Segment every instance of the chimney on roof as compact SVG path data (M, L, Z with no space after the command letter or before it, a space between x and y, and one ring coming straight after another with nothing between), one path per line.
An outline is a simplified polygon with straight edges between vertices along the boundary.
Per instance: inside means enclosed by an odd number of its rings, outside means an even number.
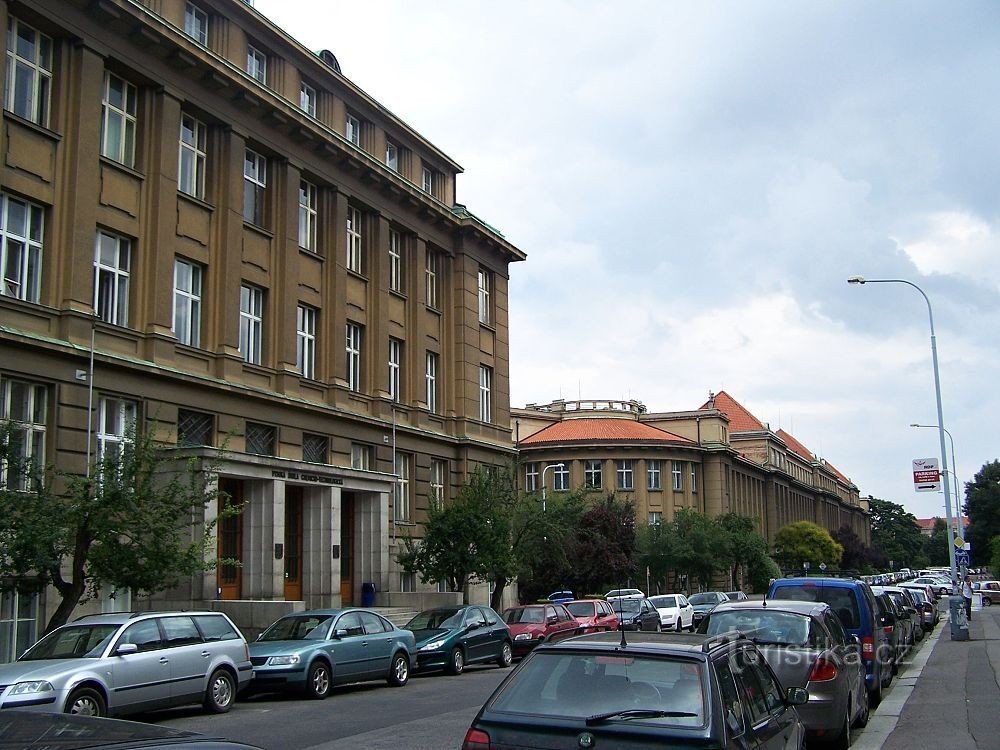
M715 407L715 393L711 391L709 391L709 408L714 409Z

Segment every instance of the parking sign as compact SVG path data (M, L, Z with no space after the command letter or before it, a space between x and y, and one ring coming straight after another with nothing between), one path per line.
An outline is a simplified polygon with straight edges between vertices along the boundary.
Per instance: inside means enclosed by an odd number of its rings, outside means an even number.
M916 492L936 492L940 490L941 486L941 481L938 460L937 458L926 458L924 459L913 459L912 464L914 488Z

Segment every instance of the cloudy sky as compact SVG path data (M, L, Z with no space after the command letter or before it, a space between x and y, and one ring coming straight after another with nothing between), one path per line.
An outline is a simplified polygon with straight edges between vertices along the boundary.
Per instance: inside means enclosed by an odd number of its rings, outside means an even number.
M463 165L457 198L529 255L510 269L512 405L580 398L635 398L656 412L697 408L712 391L725 390L773 428L782 427L854 480L862 492L901 503L919 517L943 515L943 494L913 492L911 460L939 455L936 430L909 428L910 423L937 425L926 303L915 290L902 284L846 285L847 277L904 278L921 286L933 303L946 426L954 437L958 478L963 483L1000 453L994 420L1000 416L1000 138L1000 4L993 2L704 2L552 0L368 0L364 3L255 0L256 8L310 48L333 50L347 76Z

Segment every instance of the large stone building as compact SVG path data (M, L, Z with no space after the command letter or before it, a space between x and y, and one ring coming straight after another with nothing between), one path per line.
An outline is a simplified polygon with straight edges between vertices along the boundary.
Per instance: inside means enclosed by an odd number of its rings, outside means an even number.
M758 519L760 532L772 543L777 529L793 521L809 520L833 532L846 525L870 545L870 527L867 503L859 497L858 488L830 463L816 456L785 430L772 430L726 393L720 391L695 411L652 413L639 401L558 401L543 405L532 404L512 411L514 437L522 467L521 480L526 491L559 491L585 487L612 492L635 503L637 519L651 523L671 521L678 510L689 507L712 516L733 512Z
M364 583L375 584L379 603L392 604L421 595L418 581L397 569L395 555L432 495L448 498L474 465L511 460L508 366L508 264L525 259L522 251L456 201L457 163L344 76L333 53L310 51L240 0L0 0L0 25L7 31L0 170L0 222L3 280L0 298L0 415L30 435L26 450L65 471L81 473L135 421L184 456L209 456L222 447L218 484L247 510L220 525L219 554L243 562L189 582L158 604L200 606L213 599L334 605L359 601ZM21 601L7 590L0 615L0 634L23 630L25 639L53 606L50 596ZM0 644L0 660L17 646Z

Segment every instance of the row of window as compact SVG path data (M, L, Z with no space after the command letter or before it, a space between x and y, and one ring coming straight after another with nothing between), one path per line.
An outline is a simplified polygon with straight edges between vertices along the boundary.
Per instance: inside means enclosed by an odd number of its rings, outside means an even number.
M687 463L691 493L697 491L696 472L697 463L671 461L671 490L684 491L684 468ZM630 459L615 460L616 483L615 490L634 490L637 461ZM589 489L599 490L604 488L604 462L600 460L588 460L583 461L584 467L585 486ZM646 487L649 490L662 490L662 469L669 462L656 459L645 459ZM548 464L545 469L551 468L553 475L553 489L557 491L568 491L570 487L570 472L569 463ZM524 487L527 492L539 491L540 464L536 462L524 463Z

